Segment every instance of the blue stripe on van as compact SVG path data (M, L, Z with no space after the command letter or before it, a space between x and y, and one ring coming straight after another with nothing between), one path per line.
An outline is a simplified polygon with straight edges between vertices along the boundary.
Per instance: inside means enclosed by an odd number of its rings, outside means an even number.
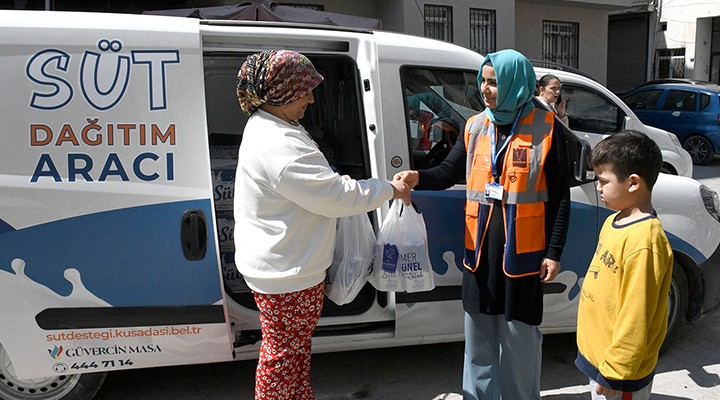
M204 258L197 261L186 260L181 245L181 218L185 210L201 209L208 218L208 231L212 233L216 226L212 218L212 203L210 199L142 206L104 212L66 219L18 230L0 235L0 270L14 274L11 264L15 258L25 262L25 275L39 285L38 290L51 290L61 296L69 296L73 289L71 284L63 275L66 269L73 268L78 271L84 287L95 296L116 307L207 305L222 301L222 292L214 235L209 236L208 249Z
M448 264L454 264L458 269L462 268L462 258L464 254L464 235L465 229L464 212L465 190L445 190L443 191L413 191L412 201L417 205L418 211L422 213L428 233L430 259L434 272L439 275L443 275L449 272ZM598 230L598 208L591 205L573 202L568 237L561 262L564 270L570 269L576 272L579 277L584 275L596 245ZM572 296L577 295L578 290L571 290ZM451 258L454 252L454 260Z
M430 259L434 272L439 275L444 275L450 272L449 265L454 265L462 269L462 257L464 253L464 212L465 190L424 191L413 191L412 199L425 220L428 236ZM571 218L561 263L563 271L572 270L579 277L584 277L594 252L600 227L607 217L614 212L606 208L578 202L571 202ZM677 236L665 231L674 251L689 255L698 266L707 259L699 250ZM568 293L570 300L579 294L579 286L575 285Z
M15 231L15 229L10 225L4 221L5 220L0 219L0 235L4 234L3 233Z

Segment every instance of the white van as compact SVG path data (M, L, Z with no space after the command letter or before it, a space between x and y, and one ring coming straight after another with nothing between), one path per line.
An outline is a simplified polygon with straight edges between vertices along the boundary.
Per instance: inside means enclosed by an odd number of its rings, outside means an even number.
M259 334L258 315L251 294L233 265L233 187L236 159L246 118L240 111L235 95L236 72L248 54L267 49L286 48L304 52L326 78L302 121L336 169L355 178L389 178L403 169L429 167L440 161L470 116L482 109L475 80L482 55L444 42L386 32L279 24L217 21L133 15L45 12L0 11L0 288L0 399L90 399L101 385L107 372L126 369L257 358ZM442 192L414 192L413 199L426 220L436 289L422 293L378 292L368 284L353 302L340 308L327 300L314 340L314 351L319 352L463 340L460 296L464 185L459 185ZM662 174L656 186L655 205L671 242L677 263L672 286L670 340L682 320L694 321L720 303L720 227L717 194L689 178ZM582 162L589 147L568 131L566 135L575 174L569 237L558 279L546 286L544 333L574 331L579 287L594 248L599 226L610 212L599 205L595 187ZM388 210L385 205L373 214L376 227Z

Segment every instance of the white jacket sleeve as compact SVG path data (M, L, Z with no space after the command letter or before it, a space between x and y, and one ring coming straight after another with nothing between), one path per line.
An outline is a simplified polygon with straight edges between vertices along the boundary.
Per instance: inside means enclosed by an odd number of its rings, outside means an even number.
M332 218L359 214L376 209L385 201L391 200L393 195L393 188L389 182L374 178L363 180L345 179L331 169L321 151L314 151L302 155L286 165L280 173L276 188L277 192L310 212Z

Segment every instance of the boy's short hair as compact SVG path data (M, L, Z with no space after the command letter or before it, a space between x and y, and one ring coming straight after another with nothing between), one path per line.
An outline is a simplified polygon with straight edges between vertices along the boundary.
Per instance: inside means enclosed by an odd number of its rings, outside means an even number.
M620 181L624 181L632 174L636 174L644 180L651 191L663 165L662 154L657 144L643 133L633 130L623 130L604 139L595 146L590 155L589 163L595 167L602 165L608 165Z

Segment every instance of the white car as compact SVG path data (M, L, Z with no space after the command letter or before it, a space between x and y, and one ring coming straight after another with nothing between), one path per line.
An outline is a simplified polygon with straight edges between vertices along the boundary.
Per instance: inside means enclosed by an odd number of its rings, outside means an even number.
M540 67L535 67L537 79L548 73L556 76L562 81L562 94L567 103L567 112L570 127L578 137L584 139L593 146L607 136L625 129L637 130L644 133L655 141L661 149L664 162L663 172L683 176L692 177L693 167L692 160L688 152L683 149L676 135L667 131L643 124L640 120L626 104L607 88L592 79L582 75L567 71Z

